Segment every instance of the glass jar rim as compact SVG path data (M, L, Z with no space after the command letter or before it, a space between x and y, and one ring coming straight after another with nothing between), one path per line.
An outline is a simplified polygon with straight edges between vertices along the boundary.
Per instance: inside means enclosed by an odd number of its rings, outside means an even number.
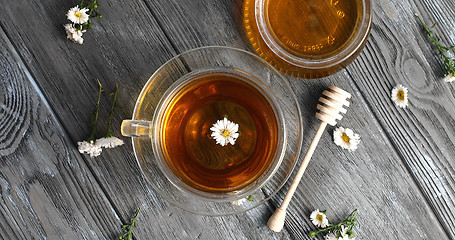
M269 0L255 0L255 16L258 29L262 38L268 47L280 58L290 64L299 67L311 69L320 69L329 68L345 61L354 54L362 47L368 36L371 26L372 17L371 12L371 0L361 0L363 9L362 10L362 18L360 23L356 23L359 27L353 38L347 42L348 44L339 52L332 56L320 58L302 57L297 56L284 49L276 40L270 30L268 22L268 6Z

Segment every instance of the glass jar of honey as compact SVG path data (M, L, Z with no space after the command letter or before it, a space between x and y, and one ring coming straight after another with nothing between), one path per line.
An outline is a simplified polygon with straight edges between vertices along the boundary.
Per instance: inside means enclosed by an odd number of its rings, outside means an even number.
M244 16L243 21L247 36L253 48L259 55L285 74L296 77L305 78L318 78L332 74L344 68L355 59L365 45L371 26L371 0L245 0L243 12Z

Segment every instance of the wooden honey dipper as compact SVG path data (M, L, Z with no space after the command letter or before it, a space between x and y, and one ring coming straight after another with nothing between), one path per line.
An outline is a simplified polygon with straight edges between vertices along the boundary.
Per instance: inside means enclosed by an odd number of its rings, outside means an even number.
M346 109L343 106L349 107L349 103L348 99L351 97L351 94L344 90L333 85L329 85L329 91L325 90L323 93L324 97L319 98L319 103L316 107L320 111L316 113L316 117L323 122L321 122L306 153L299 169L283 201L281 205L270 218L267 224L268 228L276 232L280 232L283 228L286 214L286 210L299 183L310 160L327 124L334 126L337 120L341 120L343 116L339 113L346 113Z

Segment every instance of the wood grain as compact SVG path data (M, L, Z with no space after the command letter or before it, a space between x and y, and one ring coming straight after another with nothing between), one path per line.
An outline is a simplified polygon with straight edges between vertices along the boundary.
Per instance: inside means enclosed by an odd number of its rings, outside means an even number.
M238 2L229 1L231 2L215 3L201 2L195 3L187 2L183 3L179 2L169 2L165 4L159 1L146 1L148 5L163 27L164 30L177 48L181 51L201 45L207 45L220 44L240 47L244 47L244 43L239 43L237 39L241 39L241 26L236 25L235 17L241 7ZM381 155L376 156L368 154L366 156L356 152L360 159L369 159L372 161L381 163L391 161L394 159L403 159L396 161L391 165L379 165L383 167L384 175L371 178L374 173L363 173L365 178L370 179L369 186L369 188L378 190L383 200L382 205L378 203L377 208L382 208L389 205L388 198L392 198L395 202L396 211L403 210L399 206L413 201L421 197L420 192L421 182L426 183L421 179L416 186L406 170L408 169L407 163L396 147L395 142L387 143L381 148L376 148L374 142L365 141L367 146L370 147L369 152L388 153L390 159L383 160ZM356 75L353 71L345 71L328 78L328 81L338 84L347 81L344 79L351 79L351 92L361 92L365 90L355 83L360 79L369 80L370 77L360 74ZM411 235L416 234L415 237L433 236L433 228L426 228L413 233L413 225L420 225L423 223L418 221L417 222L404 224L401 229L397 227L396 232L403 238L412 238ZM425 201L430 201L430 206L433 205L432 200L427 198L427 200L420 200L419 206L425 211L417 211L412 208L408 208L409 216L404 216L402 221L396 219L397 216L387 218L396 220L399 222L408 222L409 219L419 219L421 215L433 214ZM400 187L393 194L386 188L390 186L382 184L383 179L389 178L389 172L397 172L397 168L403 170L400 174L407 182L400 182L404 185ZM366 122L370 122L376 118L380 124L382 119L378 117L377 113L366 114L364 113L375 109L370 107L369 99L363 95L359 95L360 99L364 101L366 107L360 111L354 111L356 118L361 119ZM308 91L303 91L303 88L307 88L315 84L315 81L308 85L302 84L302 80L296 79L290 79L292 85L296 87L296 93L301 96L303 92L308 93ZM357 68L359 72L365 72L365 69L375 69L382 70L380 64L370 63ZM434 224L438 236L447 237L441 230L433 215L433 222L429 222L424 224ZM409 33L394 33L386 36L397 39ZM382 133L385 126L376 123L376 134ZM378 26L383 27L389 25L395 26L391 23L377 23L374 19L374 27ZM191 14L191 9L204 9L203 13L199 14ZM305 101L302 101L303 107L309 109L307 113L312 114L313 110L308 108L309 104ZM403 195L403 193L409 192L408 185L413 185L410 196ZM220 21L216 18L220 16L227 16L228 21ZM356 123L351 123L351 127L355 129L363 129ZM368 194L378 195L375 193L369 192L362 197L366 199L372 197ZM389 100L389 89L387 89L387 95L383 95L381 99ZM324 159L329 159L333 157L329 151L325 151L327 152ZM361 131L369 134L374 131L368 128ZM316 189L319 185L309 186L309 191ZM331 167L331 163L327 163L320 168L327 168ZM380 140L387 142L389 135L381 135L385 139ZM377 216L377 222L382 222L383 216ZM383 52L379 49L376 49L372 52L380 54ZM404 78L405 76L397 74L396 79ZM385 43L390 40L381 38L381 42ZM392 17L396 17L399 22L399 13L395 16L391 13ZM374 38L375 30L377 29L373 28L372 38ZM366 52L369 51L371 44L368 44ZM380 12L383 10L379 8L373 10ZM438 218L442 212L436 211ZM215 37L224 34L224 38ZM393 206L386 212L392 212ZM185 16L184 20L180 21L181 16ZM317 95L313 93L312 94L317 100ZM445 225L444 219L440 224ZM395 108L392 104L388 108ZM372 94L378 91L371 90ZM391 10L395 7L389 7ZM390 237L394 237L393 233Z
M119 101L127 112L132 112L135 101L143 85L157 68L167 60L176 54L172 46L143 2L109 1L100 6L100 11L104 16L103 20L94 22L91 31L85 34L84 45L78 45L66 40L62 24L67 22L64 17L65 11L73 5L56 0L29 4L25 2L4 3L0 8L3 13L0 18L3 27L42 91L73 143L86 138L89 133L88 125L91 111L95 101L97 84L95 78L99 78L106 90L100 108L100 116L106 117L110 108L108 93L113 90L114 83L118 82L120 88ZM157 238L241 239L264 238L268 236L265 223L258 226L252 224L251 215L269 214L266 204L257 209L263 210L247 216L236 216L217 218L198 216L179 209L169 204L155 193L142 177L133 153L129 139L124 139L127 144L122 147L103 152L101 156L91 160L85 156L87 164L106 194L123 223L127 223L139 205L144 207L138 218L139 225L135 230L135 236L142 239ZM105 131L107 123L100 120L97 137L101 137ZM119 126L122 119L120 114L115 116L113 126ZM31 27L29 22L40 22L41 24ZM30 17L26 20L22 19L23 14ZM119 135L118 127L113 133Z
M440 81L442 74L433 50L412 15L415 11L430 21L437 20L449 34L442 34L443 40L453 40L453 2L429 0L395 2L380 0L375 2L372 34L365 49L356 61L346 70L327 78L310 81L288 78L300 101L305 122L304 135L313 136L318 121L314 116L317 100L326 86L332 83L354 93L353 104L340 124L362 134L362 146L352 154L335 146L332 141L332 127L324 134L291 205L284 232L276 234L266 229L266 221L283 197L283 191L266 204L244 214L218 218L197 216L178 209L159 197L141 177L128 140L126 146L105 152L98 158L81 161L75 150L57 136L66 132L73 143L86 138L89 133L87 126L96 95L96 77L101 80L108 94L117 81L120 86L120 103L130 112L142 86L159 66L178 52L205 45L225 45L249 49L240 24L242 1L117 1L101 2L100 12L105 16L103 20L94 22L92 30L85 34L85 45L74 44L65 39L62 24L66 23L64 11L77 4L53 0L35 2L21 1L3 1L0 5L0 24L43 94L36 100L14 106L15 113L28 113L29 117L18 117L1 109L0 129L14 137L0 137L2 191L1 230L3 238L40 238L45 233L52 233L55 238L82 236L89 238L112 238L119 231L115 213L125 224L139 205L144 205L135 234L138 239L162 238L189 239L309 239L307 233L313 227L308 217L313 208L327 209L330 221L340 220L356 207L360 209L357 231L359 238L400 239L437 239L454 238L453 208L454 182L453 176L454 136L453 115L454 87ZM389 99L391 87L400 82L411 88L411 104L408 110L397 109ZM56 123L39 113L41 97L45 99L63 126L62 130L54 131ZM14 76L16 86L0 91L1 97L13 95L14 91L24 91L19 77ZM5 184L11 179L17 179L25 173L31 176L26 184ZM107 94L103 98L100 115L106 116L110 107ZM36 152L36 163L14 169ZM106 195L100 199L96 187L86 187L80 182L94 186L98 184ZM35 199L47 199L59 207L48 207ZM51 158L55 166L48 171L42 162ZM100 121L98 136L102 136L107 124ZM63 192L55 186L55 182L70 186ZM47 123L42 127L30 127L37 121ZM113 124L120 126L121 116L116 116ZM113 208L105 209L105 197ZM311 141L309 136L304 142L304 150ZM28 98L16 93L15 100ZM66 161L57 161L54 152ZM40 134L30 136L32 130Z
M368 46L363 55L348 69L361 93L369 102L370 107L374 112L386 134L391 140L401 159L439 219L442 225L450 238L455 238L455 181L453 177L455 172L453 159L455 155L454 140L455 132L454 89L452 85L442 81L443 73L434 48L414 15L414 11L421 15L429 26L437 20L440 24L434 30L441 34L443 43L447 45L454 44L443 37L452 31L454 22L450 12L455 6L454 2L440 1L426 1L404 2L397 6L393 3L388 1L380 1L376 14L376 19ZM397 84L403 84L409 88L410 96L410 105L408 109L397 109L389 99L391 90ZM412 11L409 9L420 9Z
M121 223L99 185L72 144L64 133L53 115L33 87L33 81L1 29L0 30L0 120L0 222L0 239L79 239L110 238L118 234Z

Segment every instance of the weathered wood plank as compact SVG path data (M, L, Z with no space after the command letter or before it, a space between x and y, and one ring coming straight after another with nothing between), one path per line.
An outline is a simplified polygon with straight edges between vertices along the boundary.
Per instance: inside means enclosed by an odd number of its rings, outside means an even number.
M77 151L64 133L53 115L33 87L33 81L14 51L0 27L0 132L0 239L82 239L111 238L120 232L119 226L121 222L113 210L107 198Z
M351 192L358 197L359 207L367 209L367 213L374 216L366 216L365 223L359 232L368 233L362 236L375 236L382 233L384 238L418 238L434 236L446 237L434 215L407 171L408 167L404 156L399 153L395 153L396 142L388 142L388 135L383 134L382 118L387 116L380 115L379 122L375 120L378 116L374 107L370 113L371 102L365 102L364 94L358 94L358 100L365 105L356 110L351 109L350 113L355 115L343 121L358 131L368 133L364 140L364 150L360 150L353 154L338 153L334 155L329 136L320 144L327 149L322 151L320 159L341 159L352 158L348 163L363 166L350 174L340 173L337 180L333 181L333 173L322 179L331 183L324 187L329 193L332 188L341 188L325 199L313 198L310 203L326 203L334 209L344 206L350 206L352 202L349 195L339 195L345 192ZM181 51L203 45L221 44L245 48L242 38L241 26L236 25L236 16L239 10L239 2L229 1L221 3L206 2L146 1L148 5L177 49ZM342 86L346 84L346 79L353 79L356 83L360 77L365 81L371 78L367 69L376 69L383 72L382 66L374 62L360 66L356 65L348 69L356 68L357 73L352 70L348 72L344 71L326 79L309 82L296 79L290 79L291 83L295 87L304 108L309 116L308 121L314 123L312 116L315 104L319 91L313 92L306 89L314 90L314 86L329 81ZM303 238L300 222L304 221L309 224L307 217L312 208L304 208L308 205L299 205L304 209L291 225L291 233ZM296 198L306 200L305 195L311 192L319 193L321 187L319 182L315 181L308 186L308 178L304 188ZM377 28L385 28L386 24L400 26L395 22L378 22L375 18L372 38L381 33ZM335 165L330 161L325 161L316 169L345 169L344 165ZM359 186L353 181L347 181L352 176L362 176L358 179L370 180L364 182ZM372 230L371 226L390 227L394 229L386 232ZM354 92L359 92L358 86L352 82L346 88ZM371 51L376 54L381 54L381 49L372 49L369 43L365 52ZM311 173L311 164L306 177L311 179L319 176ZM389 101L389 87L386 94L381 96L382 101ZM394 79L406 78L402 74L395 74ZM396 14L396 21L407 21L400 18L401 14ZM375 122L374 129L365 124L369 122ZM374 89L368 89L371 94L382 92ZM387 36L380 40L382 44L387 44ZM406 34L400 33L393 38L399 39ZM381 13L381 8L375 9L375 16ZM394 64L385 56L387 64ZM199 14L194 14L194 9L198 9ZM430 204L439 204L433 201L429 199ZM327 175L330 170L323 170ZM442 212L436 211L439 217ZM346 214L350 210L346 210L342 214ZM218 18L225 16L226 20ZM369 95L365 101L370 101ZM392 171L395 176L389 176ZM395 109L393 105L387 107ZM444 176L450 178L451 174ZM385 211L380 213L377 209ZM362 53L362 58L367 53ZM339 186L346 181L345 185ZM421 218L430 215L425 219Z
M444 238L434 216L425 204L408 175L381 129L384 125L381 117L373 129L365 124L378 116L375 102L365 93L370 89L359 85L362 95L357 95L360 102L365 95L368 102L354 112L362 113L349 119L349 113L342 123L359 131L372 133L370 139L363 137L364 147L351 155L336 149L331 142L331 137L326 134L318 149L320 157L314 158L305 177L300 196L295 197L287 231L281 234L275 234L265 231L264 224L269 214L264 207L236 217L208 218L179 212L154 195L141 178L129 149L117 149L89 163L93 170L107 190L124 221L129 218L136 205L145 203L149 207L140 218L142 224L137 236L199 237L238 238L260 238L269 234L273 237L286 237L290 234L297 238L307 238L306 234L310 225L307 216L314 207L324 208L337 212L335 218L340 218L355 206L366 212L360 218L359 236L375 236L380 230L390 228L383 238L406 238L432 236ZM66 41L59 26L65 22L62 12L72 6L50 1L29 6L23 2L3 5L1 20L35 78L61 119L65 119L65 126L74 142L87 136L88 130L86 126L94 97L93 90L96 84L88 80L93 76L100 77L105 85L113 87L109 79L119 80L122 90L122 102L130 111L140 87L154 70L167 58L174 54L172 44L182 51L196 46L219 44L247 48L238 26L234 22L238 5L233 2L214 3L210 2L193 3L157 2L147 1L148 5L173 43L165 43L166 36L159 31L160 27L140 3L123 3L111 2L105 8L105 19L94 25L94 30L88 34L84 46L75 45ZM330 81L339 84L347 84L343 78L351 78L345 71L330 78L308 82L290 79L298 94L307 117L306 130L311 137L316 121L312 116L320 90ZM395 80L404 77L390 69L383 69L373 61L367 64L349 68L350 74L367 80L375 76L363 69L374 68L392 73ZM326 159L348 159L352 166L360 165L359 170L338 162L334 165ZM381 94L377 99L388 99L388 89L379 91L372 87L371 95ZM381 38L386 38L381 31L385 23L377 23L381 28L372 29ZM385 160L379 156L375 144L388 153ZM387 59L387 64L393 64L395 50L390 50L391 57L378 57ZM108 16L126 16L127 20L111 20ZM368 44L367 49L380 55L378 50ZM356 90L356 85L341 85L350 90ZM42 26L30 26L29 21L40 22ZM19 19L25 12L32 19ZM217 224L221 225L222 232L218 233L216 229ZM352 201L351 196L360 196L357 201ZM397 14L395 18L400 22L402 14ZM102 114L106 113L108 106L103 106ZM390 172L394 172L396 178L389 178ZM348 169L339 172L327 169ZM70 96L60 96L62 90ZM256 228L252 233L246 226ZM91 38L95 45L88 47ZM394 8L388 2L383 3L390 8ZM50 64L48 59L57 59ZM130 196L136 196L132 199L124 200ZM426 49L426 56L432 56ZM371 114L366 106L371 106ZM321 174L318 169L326 169Z
M90 32L86 33L84 45L73 44L66 39L61 25L67 21L64 16L65 12L72 4L57 1L35 2L31 4L24 1L4 3L0 8L1 14L0 20L10 38L29 69L50 105L62 123L69 136L74 143L87 137L89 130L87 126L90 118L90 112L96 99L96 82L93 78L99 78L105 87L107 93L113 88L114 82L118 82L120 87L119 101L129 113L133 110L133 106L142 86L156 69L168 59L175 54L173 48L147 8L142 2L114 1L101 3L100 11L104 16L103 20L95 21ZM218 239L234 238L238 239L265 238L269 235L263 223L259 227L252 224L250 219L254 214L217 218L197 216L178 209L156 195L142 177L133 154L129 139L126 146L103 152L101 157L85 160L112 203L122 222L127 223L139 204L144 206L139 217L135 235L139 238L185 238ZM110 107L105 94L101 103L100 116L106 116ZM100 122L99 127L100 131L98 136L102 136L102 131L106 129L106 122ZM265 205L256 210L258 215L268 212ZM114 125L120 126L121 116L115 116ZM31 26L29 22L39 22L40 24ZM20 16L30 16L25 20Z
M449 84L442 81L443 75L438 58L434 49L415 16L414 11L423 17L429 26L435 21L439 23L435 31L441 34L443 41L446 45L455 43L453 37L453 26L455 22L452 16L455 3L451 1L423 1L406 1L398 3L387 1L379 1L377 5L376 19L367 49L361 57L351 66L349 70L361 92L369 101L370 106L380 120L380 124L392 141L400 156L433 209L436 213L446 232L451 238L455 238L455 170L453 159L455 155L455 112L454 108L455 104L453 84ZM402 84L408 87L410 92L410 104L408 110L397 109L389 99L391 89L397 84Z

